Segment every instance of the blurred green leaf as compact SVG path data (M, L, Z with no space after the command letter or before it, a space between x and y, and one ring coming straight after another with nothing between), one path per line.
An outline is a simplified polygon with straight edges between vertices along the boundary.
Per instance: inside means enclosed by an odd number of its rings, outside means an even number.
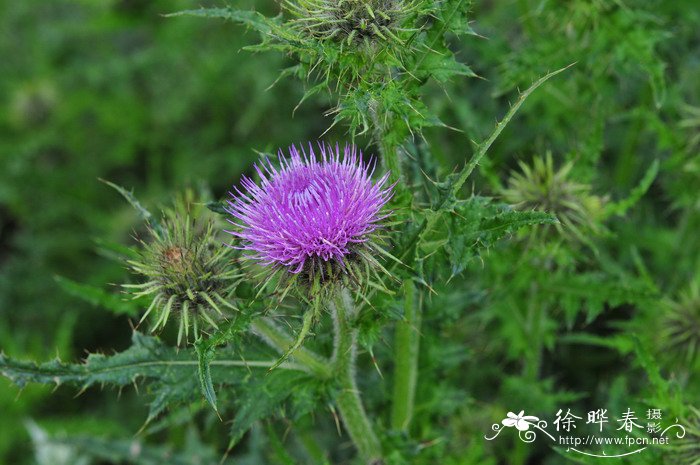
M133 317L138 315L148 304L147 299L128 299L123 295L111 293L98 287L76 282L64 277L56 276L55 279L58 284L64 291L73 296L82 299L91 304L108 310L117 315L125 315Z

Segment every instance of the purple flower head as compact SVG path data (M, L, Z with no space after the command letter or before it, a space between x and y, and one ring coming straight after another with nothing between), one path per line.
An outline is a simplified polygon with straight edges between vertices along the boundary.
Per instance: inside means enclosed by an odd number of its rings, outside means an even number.
M301 153L293 146L289 149L290 156L285 158L279 153L279 166L275 167L269 160L254 166L261 180L259 185L245 175L241 182L242 189L235 188L227 210L234 218L230 222L238 228L228 232L243 241L239 248L247 251L247 256L263 265L286 269L296 274L327 262L336 263L343 267L350 256L368 243L371 235L387 215L382 213L382 208L390 198L392 186L387 185L388 173L373 183L371 178L375 166L374 162L364 163L354 146L346 146L342 155L339 146L320 145L320 157L316 156L311 145L307 153L302 149Z

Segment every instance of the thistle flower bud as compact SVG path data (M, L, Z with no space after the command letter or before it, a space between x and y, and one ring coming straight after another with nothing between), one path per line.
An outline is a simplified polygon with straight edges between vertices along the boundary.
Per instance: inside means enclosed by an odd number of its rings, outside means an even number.
M590 185L573 181L570 177L573 166L572 162L565 163L559 169L555 169L551 153L547 152L544 157L534 157L532 165L519 162L521 171L511 173L506 188L501 193L504 200L521 210L535 210L548 212L556 215L560 223L554 224L559 233L569 238L577 238L585 240L584 232L596 234L600 233L604 230L601 222L605 198L592 194Z
M294 17L294 21L299 29L320 40L334 40L350 45L370 45L381 42L385 46L390 43L398 45L402 42L399 36L402 25L407 17L415 10L415 3L401 0L286 0L285 5Z
M278 169L268 160L255 168L261 180L259 185L245 176L241 181L242 191L236 188L228 207L234 229L228 232L241 240L240 248L246 252L244 258L263 266L273 275L279 275L287 288L293 284L298 284L308 293L314 295L336 282L346 286L359 285L367 281L372 270L381 266L375 257L381 253L387 253L380 247L380 223L389 215L381 210L391 196L391 187L387 185L388 173L375 182L371 180L374 163L364 164L355 148L347 145L342 155L338 146L320 145L320 160L316 157L310 145L308 154L291 146L289 158L283 158L280 151Z
M667 306L662 320L660 333L661 343L665 353L681 355L686 363L693 364L697 357L700 346L700 285L693 283L675 300L667 302Z
M160 224L148 227L149 241L141 241L140 259L128 261L130 269L145 279L144 283L123 285L137 298L146 295L151 296L152 300L140 322L151 316L151 330L155 331L163 329L171 316L179 317L178 345L189 339L191 326L196 340L203 327L217 328L226 311L236 309L229 301L239 276L236 270L231 268L230 249L224 246L215 238L213 222L209 221L203 222L191 218L186 205L180 204L173 210L165 212Z

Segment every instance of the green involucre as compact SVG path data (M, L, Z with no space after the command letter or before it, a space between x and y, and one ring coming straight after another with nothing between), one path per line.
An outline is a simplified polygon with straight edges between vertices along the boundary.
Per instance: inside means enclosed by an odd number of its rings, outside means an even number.
M124 285L136 298L147 295L153 299L140 321L150 317L152 332L163 330L172 314L179 318L178 343L189 340L191 326L196 340L203 326L216 329L227 311L237 310L229 300L239 278L238 270L233 267L231 250L216 238L213 221L202 222L192 218L182 207L166 212L158 228L148 226L150 241L141 241L140 259L128 261L129 268L135 273L143 277L145 283Z

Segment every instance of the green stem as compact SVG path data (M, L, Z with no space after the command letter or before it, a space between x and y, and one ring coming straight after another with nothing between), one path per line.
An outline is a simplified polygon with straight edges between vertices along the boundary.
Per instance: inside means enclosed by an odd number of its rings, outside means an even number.
M374 127L374 139L378 142L381 155L382 168L389 173L389 181L392 185L401 179L401 165L396 143L389 141L390 130L385 122L381 121L377 112L374 110L369 113ZM402 189L404 184L398 183L397 188Z
M355 380L355 364L357 353L357 330L351 326L351 321L355 314L355 309L351 297L346 289L341 289L336 303L330 307L333 313L335 335L333 360L337 379L340 385L340 392L336 399L341 418L349 435L356 447L364 463L371 464L380 462L382 455L380 443L365 412Z
M269 345L284 354L295 342L293 338L281 328L269 317L260 317L253 322L251 326L254 333ZM316 375L321 378L326 379L332 377L332 370L327 360L314 352L301 346L290 357Z
M394 356L395 364L391 421L392 428L399 431L407 432L413 415L415 392L418 375L418 361L421 319L421 309L422 303L420 297L416 298L415 284L412 280L406 279L403 286L404 294L404 319L398 322L395 329Z
M537 287L534 283L530 286L528 301L527 314L525 324L526 338L531 341L531 346L525 354L522 373L525 378L529 380L534 381L538 379L541 365L542 347L543 310L537 298Z
M389 182L392 184L398 181L401 176L401 167L397 147L387 142L382 142L381 147L382 161L384 170L389 172Z

